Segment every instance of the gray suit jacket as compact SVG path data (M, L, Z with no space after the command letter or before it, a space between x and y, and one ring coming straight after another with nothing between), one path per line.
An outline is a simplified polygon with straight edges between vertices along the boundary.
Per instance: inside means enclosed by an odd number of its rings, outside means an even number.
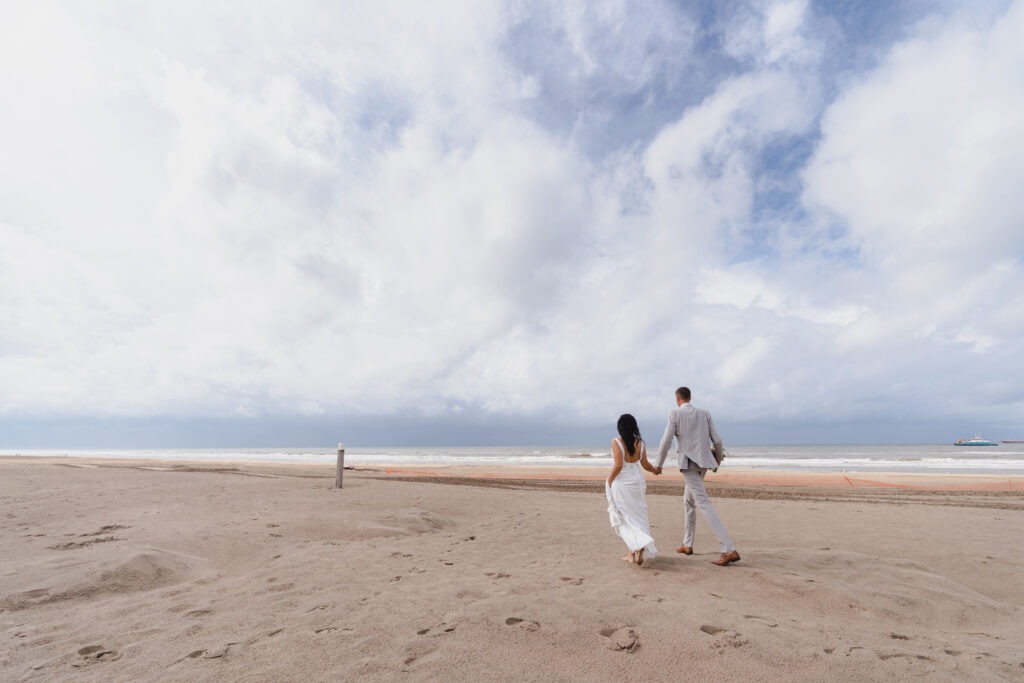
M676 450L679 469L687 469L687 459L691 460L701 467L710 469L718 466L711 451L711 443L721 443L721 438L717 432L710 414L707 410L697 408L688 402L669 412L667 425L660 443L657 466L661 467L666 459L670 445L674 437L677 445Z

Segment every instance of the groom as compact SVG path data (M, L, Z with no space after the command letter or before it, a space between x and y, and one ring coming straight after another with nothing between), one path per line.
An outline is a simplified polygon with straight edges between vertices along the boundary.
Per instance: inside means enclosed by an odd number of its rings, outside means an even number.
M696 508L698 507L721 545L721 557L713 564L726 566L741 559L724 526L717 514L705 489L703 478L707 469L718 467L710 447L710 443L721 444L721 439L716 430L710 414L707 410L696 408L691 403L691 390L685 386L676 389L676 402L678 407L670 412L667 425L660 444L656 474L660 474L673 438L676 438L678 465L685 478L684 505L684 540L677 552L691 556L696 520Z

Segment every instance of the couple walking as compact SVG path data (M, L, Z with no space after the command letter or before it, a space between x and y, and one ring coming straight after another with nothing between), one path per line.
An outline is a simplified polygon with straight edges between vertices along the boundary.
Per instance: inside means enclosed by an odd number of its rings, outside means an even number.
M685 479L684 504L684 538L676 553L692 555L697 507L701 512L721 545L721 556L714 564L724 566L741 560L705 489L703 478L706 471L719 466L711 450L711 444L719 445L723 442L715 429L710 413L691 404L691 393L688 387L681 387L675 391L677 408L671 411L659 449L657 466L652 466L648 460L645 445L634 417L628 414L622 415L617 422L618 438L612 440L613 467L606 481L606 490L611 524L631 553L623 558L640 566L657 551L650 533L646 502L646 484L643 469L660 476L671 443L675 438L678 465Z

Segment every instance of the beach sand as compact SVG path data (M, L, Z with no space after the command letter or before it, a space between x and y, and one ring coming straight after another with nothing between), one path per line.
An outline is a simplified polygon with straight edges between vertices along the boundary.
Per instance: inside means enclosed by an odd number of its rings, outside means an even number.
M718 546L699 518L694 556L675 554L683 530L679 474L651 482L648 504L659 555L640 568L620 560L626 550L609 526L600 471L454 468L429 472L368 467L346 472L344 489L334 489L334 467L0 457L0 679L109 681L276 680L715 680L1024 680L1024 496L1011 477L1005 486L967 477L852 476L874 484L846 486L840 479L785 474L766 484L764 474L721 472L710 479L709 490L744 559L730 568L713 566Z

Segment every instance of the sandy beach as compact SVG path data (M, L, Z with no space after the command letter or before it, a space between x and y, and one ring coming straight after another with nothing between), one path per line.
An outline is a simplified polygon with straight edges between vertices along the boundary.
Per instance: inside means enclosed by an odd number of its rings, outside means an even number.
M640 568L621 561L624 547L608 525L600 471L451 468L440 471L363 468L346 472L344 489L334 489L334 466L164 462L0 457L0 621L0 678L13 681L374 680L803 680L1024 680L1024 581L1024 495L1019 477L873 476L718 473L708 488L744 559L731 567L716 568L717 544L699 519L694 556L675 554L683 530L679 476L650 481L648 504L659 555Z

